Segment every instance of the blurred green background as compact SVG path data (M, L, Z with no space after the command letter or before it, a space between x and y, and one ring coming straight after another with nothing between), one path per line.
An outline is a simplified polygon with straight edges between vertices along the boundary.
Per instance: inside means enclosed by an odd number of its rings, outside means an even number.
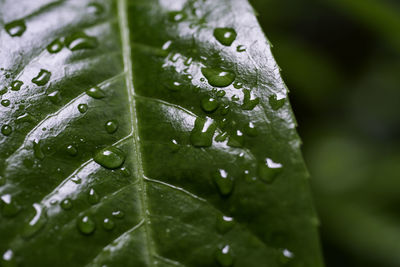
M302 138L304 155L311 175L315 201L320 218L322 246L327 267L400 267L400 0L250 0L258 14L259 21L273 46L273 52L282 70L282 75L289 88L292 105L299 124L298 130Z

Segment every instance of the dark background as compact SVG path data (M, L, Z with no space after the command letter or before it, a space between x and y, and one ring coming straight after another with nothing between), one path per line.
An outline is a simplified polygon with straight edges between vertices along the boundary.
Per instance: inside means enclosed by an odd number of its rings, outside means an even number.
M258 14L258 18L273 47L273 53L282 70L282 75L290 91L290 98L299 125L298 129L303 141L303 153L311 175L315 202L320 218L322 244L327 267L389 267L400 266L400 0L250 0Z

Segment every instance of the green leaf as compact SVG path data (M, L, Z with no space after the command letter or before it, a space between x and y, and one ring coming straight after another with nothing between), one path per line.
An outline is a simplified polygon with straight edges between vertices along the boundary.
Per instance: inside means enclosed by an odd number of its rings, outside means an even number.
M91 1L12 0L3 2L0 58L2 94L0 148L0 195L1 199L0 250L4 266L191 266L322 266L317 233L317 219L312 205L306 171L299 148L300 141L295 130L296 124L287 99L287 90L280 77L279 70L271 54L270 47L256 20L251 6L244 0L209 1L145 0ZM226 37L220 30L214 35L215 29L229 29Z

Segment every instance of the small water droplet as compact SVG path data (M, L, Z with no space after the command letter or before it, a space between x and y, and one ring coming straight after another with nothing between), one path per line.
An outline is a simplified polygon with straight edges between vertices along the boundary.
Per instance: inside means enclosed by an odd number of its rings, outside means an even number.
M233 228L234 224L234 220L233 217L225 216L218 216L217 219L216 225L218 232L222 233L220 234L224 234L226 233Z
M105 95L104 91L99 88L100 87L94 86L96 87L93 87L86 91L87 92L85 93L93 98L98 99L100 99L105 97Z
M23 231L23 237L27 238L32 236L37 233L37 232L43 228L47 221L47 215L45 209L39 204L34 202L33 206L35 213L34 215L29 222L25 227Z
M283 249L281 254L280 255L279 260L281 264L286 264L290 262L294 257L294 255L291 251L287 249Z
M5 107L8 107L10 104L11 103L10 100L6 99L5 99L1 101L1 105Z
M59 104L61 101L61 93L60 95L59 91L55 91L49 94L48 95L49 100L54 104Z
M1 128L1 133L6 136L9 136L12 132L12 127L8 125L3 125Z
M110 120L105 123L105 128L107 132L107 133L111 134L116 132L119 126L118 122L115 120Z
M269 98L269 102L273 110L277 110L281 108L284 104L285 102L285 98L280 98L278 99L277 95L271 95Z
M123 218L125 215L123 211L117 210L112 212L112 216L119 219Z
M106 218L103 220L103 224L102 225L105 230L110 231L115 227L115 224L113 220L108 218Z
M0 203L2 203L1 208L2 215L5 217L12 217L16 215L19 211L20 209L18 205L14 199L10 194L6 194L0 197L1 201Z
M79 112L81 113L85 113L88 109L88 108L87 104L79 104L78 107Z
M17 265L15 260L14 253L11 249L8 249L3 255L2 257L1 266L6 267L16 267Z
M97 39L94 37L86 35L84 32L77 32L73 34L67 37L66 36L65 42L67 47L72 51L80 50L85 49L92 49L96 47L97 47L98 43Z
M218 249L215 256L216 258L217 263L222 267L228 267L232 266L234 261L232 251L229 245L224 245L222 248Z
M123 176L128 177L132 174L131 173L129 169L125 167L121 167L119 170L119 171Z
M23 84L23 82L19 80L16 80L12 82L11 85L11 90L14 91L19 91L21 87Z
M208 147L212 145L212 141L216 128L216 126L214 122L211 118L206 117L205 119L199 117L197 118L196 118L194 127L191 132L190 136L190 140L193 146L198 147Z
M99 196L93 188L91 188L88 193L88 202L93 205L93 204L97 204L100 200L100 197Z
M246 51L246 46L244 45L238 45L236 49L237 52L242 52Z
M221 116L222 115L224 116L227 115L230 109L229 105L225 104L221 104L220 109Z
M8 34L13 37L18 36L22 36L26 29L26 26L24 20L16 20L5 25L5 29Z
M189 66L190 66L193 60L193 59L194 58L190 57L188 58L184 61L184 65Z
M216 99L210 97L206 97L201 100L201 106L204 111L209 113L213 112L217 109L219 105Z
M177 153L175 152L179 151L180 147L179 143L176 141L178 140L172 139L170 143L169 144L170 149L172 153Z
M28 123L35 122L35 118L30 114L29 113L25 113L21 115L16 118L15 122L19 124L21 123L28 122Z
M219 90L217 93L217 97L224 97L226 93L224 90Z
M246 125L245 133L246 131L247 135L252 136L252 137L257 136L258 133L256 128L253 122L249 122L247 126Z
M174 81L170 82L170 83L166 85L167 89L174 92L181 90L182 86L182 84L181 83L176 81Z
M229 136L229 139L227 144L232 147L238 147L238 148L242 147L244 142L244 138L243 134L240 130L236 130L234 133Z
M41 160L45 158L45 156L42 150L40 145L40 141L35 141L37 140L33 141L33 149L34 155L36 158Z
M218 170L213 176L214 181L217 187L220 194L224 196L226 196L230 195L233 190L234 185L234 181L232 177L228 176L228 174L225 170L221 169L218 169Z
M7 88L6 87L2 87L4 88L0 90L0 95L3 95L7 93Z
M89 3L87 7L87 11L90 13L97 15L99 15L104 12L104 8L101 4L97 3Z
M257 97L258 98L253 97L250 90L246 89L244 89L243 92L244 96L243 103L241 107L244 110L252 110L257 106L259 102L259 98Z
M99 164L106 168L111 169L115 169L119 167L124 163L125 159L125 154L119 149L115 147L109 147L105 148L96 153L94 157L94 161Z
M244 179L246 182L250 182L249 183L254 181L258 179L257 178L251 174L250 170L246 170L248 169L244 170Z
M50 80L51 74L50 72L44 69L41 69L37 75L37 76L32 79L32 82L39 86L43 86L44 85Z
M281 163L277 163L272 160L273 159L267 158L266 158L265 162L261 164L259 164L258 169L258 174L259 176L264 182L269 183L273 182L276 177L279 173L281 173L283 166Z
M50 43L47 47L47 49L49 53L57 53L62 50L63 46L64 46L63 42L59 39L56 39Z
M203 75L204 75L208 82L211 86L220 87L225 87L231 85L234 80L236 76L235 74L229 71L218 68L202 68L201 71Z
M186 20L187 15L182 11L171 11L173 12L169 12L168 16L170 21L173 22L180 22L184 20L185 18Z
M231 28L216 28L213 33L215 38L223 45L226 46L230 46L236 38L237 34L235 30Z
M67 153L71 156L76 156L78 152L77 148L74 145L70 144L68 145L67 145L65 149Z
M173 41L169 40L162 45L162 50L169 50L170 46L171 46L172 42Z
M77 225L79 230L82 234L89 235L93 233L95 231L96 227L95 223L90 217L86 215L78 219Z
M65 210L69 210L71 209L73 205L71 200L69 198L65 198L67 199L62 200L60 204L61 208Z

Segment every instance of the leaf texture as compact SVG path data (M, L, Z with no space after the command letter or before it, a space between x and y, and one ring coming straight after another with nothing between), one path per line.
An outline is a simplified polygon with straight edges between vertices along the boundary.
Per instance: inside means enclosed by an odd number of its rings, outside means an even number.
M244 0L137 0L95 1L7 0L1 2L0 63L1 70L0 143L0 195L1 199L0 246L3 266L314 266L322 266L316 226L318 222L311 201L306 171L299 148L300 141L295 130L296 124L287 97L287 91L271 53L269 44L259 26L250 5Z

